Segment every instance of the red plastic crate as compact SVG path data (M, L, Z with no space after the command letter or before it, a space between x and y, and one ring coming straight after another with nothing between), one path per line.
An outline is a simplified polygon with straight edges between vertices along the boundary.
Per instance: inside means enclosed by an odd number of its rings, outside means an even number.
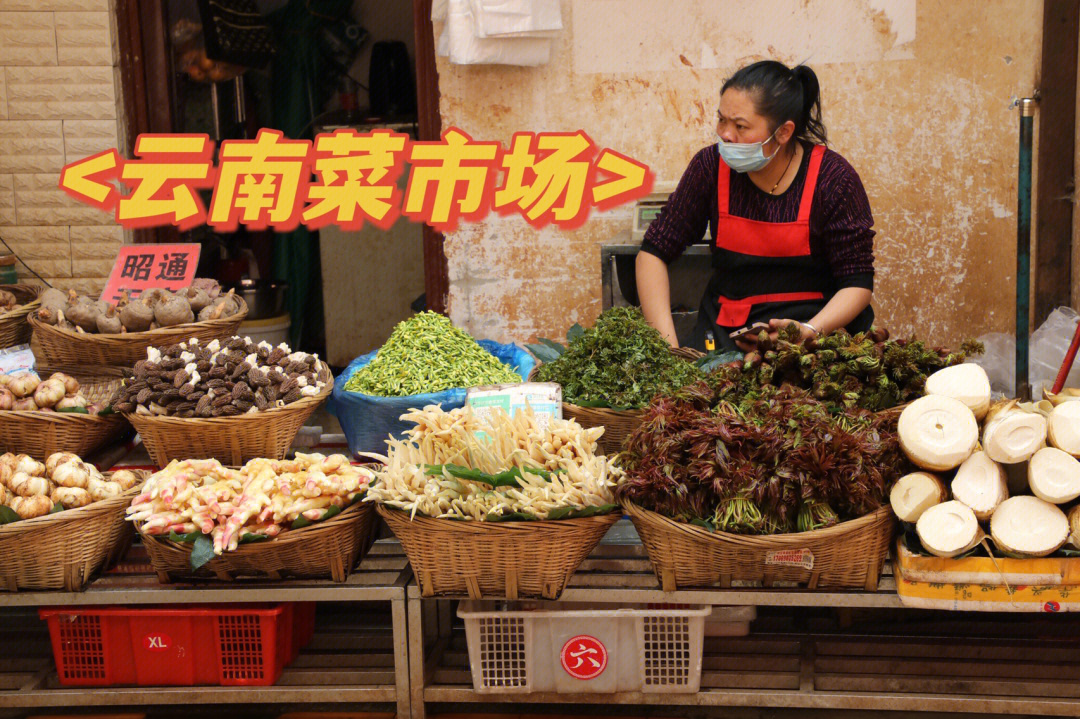
M85 686L134 685L145 686L240 685L263 686L275 684L286 664L296 658L309 623L297 620L295 605L285 603L269 605L224 605L183 608L167 607L113 608L83 607L40 609L38 615L48 623L59 681L65 685Z

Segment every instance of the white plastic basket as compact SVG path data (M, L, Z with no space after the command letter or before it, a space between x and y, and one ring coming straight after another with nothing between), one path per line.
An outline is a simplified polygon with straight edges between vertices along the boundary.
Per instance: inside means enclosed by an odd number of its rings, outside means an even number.
M478 693L610 693L628 691L655 693L696 693L700 685L705 617L713 611L711 606L659 605L635 605L612 608L608 605L542 602L512 603L493 601L462 601L457 615L464 619L474 688Z

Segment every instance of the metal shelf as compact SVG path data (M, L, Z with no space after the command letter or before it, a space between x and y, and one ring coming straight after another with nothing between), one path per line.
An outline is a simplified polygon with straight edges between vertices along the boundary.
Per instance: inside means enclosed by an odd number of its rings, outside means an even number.
M0 593L0 658L0 677L0 707L126 706L192 704L289 704L294 703L393 704L399 717L410 716L405 588L412 574L399 543L393 539L377 541L346 582L310 580L160 583L140 545L133 546L123 561L78 593L56 591ZM31 608L44 606L167 605L290 601L360 603L341 616L352 616L352 621L327 622L321 615L313 641L296 662L286 669L276 685L268 687L62 687L57 681L47 631ZM9 617L25 615L25 621L9 621Z
M1075 660L1080 644L1075 620L1069 638L1018 640L1000 636L984 638L940 635L941 622L927 622L920 635L870 633L835 628L829 633L756 631L749 637L706 638L701 688L696 694L668 694L633 692L613 694L569 694L547 693L483 694L473 691L463 628L457 627L436 642L424 661L421 690L413 689L413 717L420 717L425 703L452 704L675 705L839 710L946 712L1080 716L1080 665ZM996 617L983 615L978 621L957 621L957 634L983 623L993 628ZM1008 624L995 630L1007 634Z
M46 626L25 610L12 610L28 614L17 629L8 622L0 633L0 643L10 646L17 643L21 650L0 660L0 707L23 708L86 706L137 706L189 704L275 704L300 703L397 704L398 716L408 716L408 697L395 668L395 655L399 648L389 611L343 613L317 624L315 636L296 661L288 667L275 685L266 687L221 686L169 687L64 687L57 681Z
M135 544L121 563L91 583L83 592L42 591L32 592L0 593L0 607L29 606L62 606L217 603L221 602L332 601L362 601L403 600L405 586L412 573L397 540L382 540L375 543L358 567L343 584L327 580L259 580L228 582L213 581L161 584L149 564L141 546Z

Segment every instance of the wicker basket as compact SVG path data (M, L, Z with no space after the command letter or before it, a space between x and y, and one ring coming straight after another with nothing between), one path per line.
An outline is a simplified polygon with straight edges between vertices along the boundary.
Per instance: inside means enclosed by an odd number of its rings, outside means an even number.
M562 408L564 418L576 420L583 427L604 427L605 431L598 443L602 451L608 455L616 454L622 450L625 438L639 426L644 415L644 410L621 410L586 407L564 402ZM672 349L673 354L689 361L693 361L702 356L702 352L689 348ZM534 381L539 364L530 373L527 381Z
M83 457L123 434L129 426L127 420L120 414L93 415L53 412L0 410L0 452L24 453L41 460L56 452L71 452ZM103 367L86 367L71 369L41 367L38 371L44 378L54 371L63 371L79 380L81 393L91 402L107 402L120 385L126 373L124 369Z
M125 511L140 489L135 487L120 495L79 508L0 526L0 555L5 558L0 564L0 590L12 591L29 590L53 590L78 591L84 588L94 574L120 558L130 543L133 533L125 517ZM137 472L142 480L150 473Z
M459 521L416 516L412 519L403 511L379 505L378 511L401 542L421 589L422 596L467 595L471 598L536 598L557 599L578 567L622 514L618 512L585 518L548 521L494 522Z
M74 365L81 364L130 367L147 356L147 347L167 347L196 337L202 342L233 337L249 311L242 297L236 297L241 308L239 312L227 318L191 323L141 332L132 332L121 334L105 334L77 333L43 323L32 314L27 317L33 332L34 351L39 360L55 365Z
M173 459L202 458L215 458L226 464L241 465L253 458L284 459L298 431L315 410L332 393L333 381L329 368L320 362L319 378L326 383L319 395L304 398L283 407L229 417L209 418L185 418L127 413L123 415L135 428L155 465L163 467Z
M191 543L170 541L167 537L145 534L137 522L136 527L159 581L215 579L233 581L242 578L267 578L276 580L287 577L310 579L327 578L343 583L374 540L375 511L371 504L360 501L328 520L314 523L300 529L288 530L271 540L240 545L236 550L225 552L194 572L190 567Z
M827 528L810 532L761 536L737 535L709 530L673 520L626 502L625 507L645 546L662 589L666 591L717 586L728 589L734 581L762 583L766 587L778 582L795 583L811 589L826 587L858 588L873 592L876 588L895 528L891 507L885 506L866 516Z
M31 328L27 321L27 316L41 305L38 298L43 288L22 284L14 285L0 285L0 290L5 290L12 293L21 304L11 311L0 314L0 349L28 343L31 337Z

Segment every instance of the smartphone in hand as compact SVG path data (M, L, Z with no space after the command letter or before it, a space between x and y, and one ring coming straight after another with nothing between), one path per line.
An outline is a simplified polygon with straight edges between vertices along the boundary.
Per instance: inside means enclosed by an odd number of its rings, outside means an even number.
M742 338L745 341L755 341L758 333L762 330L770 331L770 327L767 323L759 322L751 326L739 329L729 334L729 338L738 339Z

